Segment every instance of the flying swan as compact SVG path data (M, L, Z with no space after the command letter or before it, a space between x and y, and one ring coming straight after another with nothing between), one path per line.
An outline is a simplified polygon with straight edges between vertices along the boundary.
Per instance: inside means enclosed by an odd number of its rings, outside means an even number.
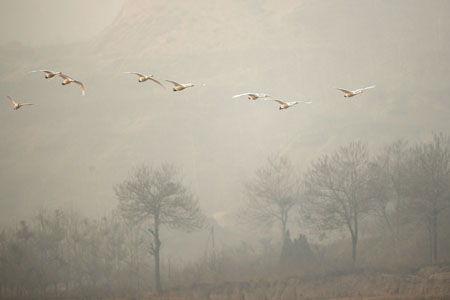
M32 70L34 71L30 71L30 73L39 72L44 72L45 74L45 78L48 79L52 78L58 75L62 74L62 72L57 72L49 70Z
M280 105L279 109L282 110L282 109L286 109L293 106L297 104L303 103L304 104L309 104L313 103L308 101L306 102L302 101L298 101L288 102L282 100L276 99L272 101L274 101L280 104Z
M83 97L85 94L85 89L83 84L82 83L82 82L75 80L70 77L66 75L61 73L62 74L58 74L59 77L63 78L63 80L62 85L66 85L72 83L74 83L80 86Z
M31 103L21 103L21 104L16 102L9 96L7 96L13 105L15 107L12 109L17 110L23 106L28 105L34 105Z
M184 90L184 89L200 85L198 84L188 83L182 84L184 83L178 83L174 81L170 80L165 80L168 82L172 83L174 85L173 90L174 92ZM202 84L203 86L205 85L203 84Z
M363 93L364 90L371 89L376 87L376 85L374 85L372 86L363 88L352 91L350 91L345 89L337 88L337 90L339 90L344 93L344 97L349 98L347 97L352 97L357 95Z
M125 72L123 73L130 74L134 74L138 76L138 82L142 83L148 80L150 80L156 83L162 87L165 88L159 81L153 78L155 76L153 75L146 75L136 72Z
M250 100L256 100L260 98L266 98L271 97L270 95L262 93L245 93L241 94L235 95L231 98L237 98L243 96L248 96L246 97Z

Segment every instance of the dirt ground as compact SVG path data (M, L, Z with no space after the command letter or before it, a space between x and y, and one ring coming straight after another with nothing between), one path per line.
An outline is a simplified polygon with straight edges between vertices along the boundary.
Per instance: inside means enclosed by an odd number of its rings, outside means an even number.
M187 299L208 300L287 300L300 299L317 300L321 299L334 300L392 300L396 299L403 300L420 300L424 299L437 300L450 300L450 266L427 267L408 274L397 274L368 271L360 271L343 274L331 274L318 278L305 279L293 278L282 281L267 282L263 281L247 282L231 282L212 285L200 285L174 291L170 291L161 296L149 295L144 299L158 299L183 300Z

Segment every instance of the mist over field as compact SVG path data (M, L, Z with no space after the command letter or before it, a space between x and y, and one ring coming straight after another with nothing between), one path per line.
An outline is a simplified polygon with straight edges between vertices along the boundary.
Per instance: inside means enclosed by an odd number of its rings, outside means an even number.
M117 245L135 245L111 267L101 269L107 274L113 274L130 255L129 271L140 265L139 285L127 275L99 275L98 286L123 276L130 279L132 289L106 295L111 298L139 295L158 290L153 277L155 244L129 223L141 223L139 211L131 211L126 183L147 166L149 178L172 178L165 182L176 183L180 197L190 204L183 208L204 223L197 228L196 222L161 226L161 258L162 286L168 289L195 283L284 278L312 268L323 276L325 261L337 262L333 267L346 269L385 266L403 270L450 263L449 217L450 187L449 173L450 83L450 1L325 0L173 1L150 0L78 1L1 1L0 7L0 215L1 246L6 254L8 241L20 248L20 239L30 231L30 242L47 228L41 224L60 224L66 234L75 228L80 236L92 234L91 245L113 231L123 238ZM324 224L320 216L336 217L337 206L314 206L329 195L316 187L322 182L319 170L339 170L340 161L358 156L363 167L354 167L368 182L357 184L349 203L363 199L371 205L356 205L361 213L356 233L361 256L352 257L352 226L332 221ZM22 296L67 291L81 286L97 273L93 271L76 284L48 281L43 285L33 282ZM305 266L289 269L281 257L291 257L287 251L304 251L323 267ZM286 101L312 101L281 110L275 101L231 96L248 92L262 92ZM83 97L77 84L61 85L61 78L45 79L40 69L60 71L83 83L87 93ZM369 249L395 245L396 266L386 258L389 254L375 258ZM165 89L150 81L139 83L136 75L123 72L151 74L165 85ZM166 80L204 84L176 92ZM354 90L372 85L376 87L348 99L337 88ZM0 279L5 297L15 297L7 278ZM34 104L14 110L7 97ZM342 178L348 174L335 172L338 186L354 186ZM200 260L213 257L223 261L223 269ZM398 171L379 157L392 157L398 158ZM400 140L408 142L390 152L385 149ZM438 156L429 169L418 164L427 160ZM395 197L408 204L400 213ZM69 257L78 258L90 251L81 249ZM69 249L79 241L75 238L60 249ZM386 232L395 233L395 243L388 242ZM193 233L179 232L180 227L192 227ZM4 256L2 261L13 262L13 256ZM151 250L136 242L142 238L142 244L151 244ZM63 271L57 264L51 274ZM267 208L272 214L258 215ZM330 165L322 164L328 155ZM407 242L397 237L408 236Z

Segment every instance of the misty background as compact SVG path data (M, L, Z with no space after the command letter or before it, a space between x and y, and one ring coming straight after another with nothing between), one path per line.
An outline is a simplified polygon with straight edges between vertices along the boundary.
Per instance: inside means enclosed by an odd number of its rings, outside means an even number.
M450 5L448 1L391 1L369 0L278 1L263 0L241 1L90 1L64 2L48 1L1 1L0 6L0 94L3 99L0 104L0 171L0 203L1 225L14 224L42 209L72 209L90 217L104 216L118 205L112 186L124 180L133 167L143 162L154 164L169 162L181 168L185 182L197 197L204 212L225 228L233 225L226 216L234 214L242 207L244 182L252 178L254 172L271 154L282 154L306 169L312 160L354 140L361 140L375 150L398 138L418 142L429 139L432 132L447 131L449 127ZM288 101L310 100L312 105L300 105L281 112L272 101L249 101L245 98L231 99L233 95L245 92L264 92ZM154 74L156 79L207 84L173 94L169 83L166 90L150 82L138 83L137 77L125 71ZM71 85L62 87L59 79L45 80L42 73L27 73L35 68L61 71L85 83L86 97L81 97L79 87ZM376 88L354 98L344 99L336 87L355 89L375 84ZM7 94L20 102L33 102L33 106L13 112Z

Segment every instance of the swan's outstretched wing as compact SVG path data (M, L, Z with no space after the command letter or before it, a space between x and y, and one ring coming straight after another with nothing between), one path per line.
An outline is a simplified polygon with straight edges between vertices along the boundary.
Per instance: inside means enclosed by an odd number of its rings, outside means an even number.
M245 93L233 96L232 98L235 98L243 96L252 96L258 98L262 98L273 97L267 94L261 93L255 93L251 92L253 93Z
M273 96L267 95L269 94L259 93L255 93L256 96L260 98L268 98Z
M184 87L182 85L174 81L170 80L164 80L171 83L176 87Z
M67 75L66 75L62 73L60 74L56 75L64 79L73 80L72 78Z
M147 76L137 72L123 72L129 74L134 74L140 77L145 77Z
M73 81L75 83L79 85L81 89L82 93L82 96L86 95L85 94L85 89L83 84L79 81L75 81L77 80Z
M206 84L191 83L186 83L188 84L184 84L188 87L202 86L206 86Z
M159 85L164 88L165 88L164 84L163 86L162 83L157 80L150 77L147 78L150 80L151 80Z
M291 103L287 102L277 99L272 100L282 105L288 105Z
M40 72L45 72L48 73L46 72L54 74L56 72L49 70L31 70L33 71L29 71L29 73Z
M372 85L374 86L368 86L370 87L361 88L354 91L356 92L363 91L364 90L371 89L376 87L376 85Z
M353 93L351 91L339 88L336 89L341 91L343 91L341 92L348 94L346 93L351 94Z
M245 94L240 94L232 96L232 98L237 98L243 96L254 95L251 93L243 93Z
M7 96L11 103L15 106L19 105L9 96Z
M22 106L29 105L34 105L31 103L21 103L20 105Z

